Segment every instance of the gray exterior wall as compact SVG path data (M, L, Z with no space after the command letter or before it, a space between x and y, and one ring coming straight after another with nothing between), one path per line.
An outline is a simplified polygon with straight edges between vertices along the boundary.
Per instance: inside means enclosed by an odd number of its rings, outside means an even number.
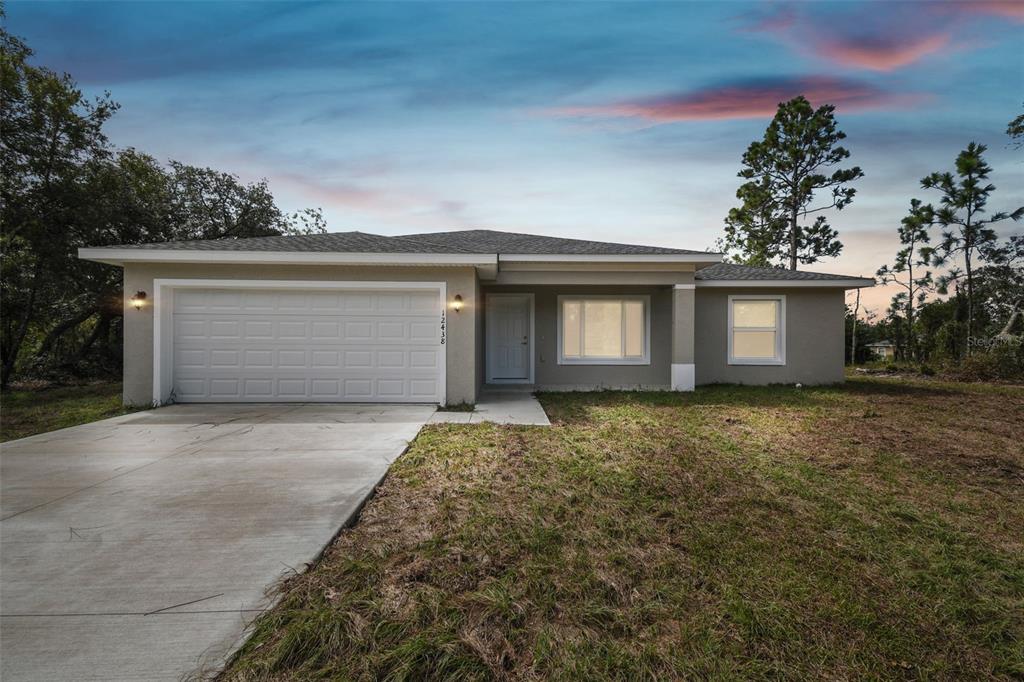
M123 397L126 404L149 405L153 397L153 305L148 305L137 311L130 307L128 298L139 290L147 291L152 302L154 278L201 279L303 280L314 281L379 281L446 282L449 303L457 293L463 297L464 309L459 313L448 310L446 365L447 399L449 403L476 402L479 371L475 363L479 355L477 314L481 311L478 298L479 287L474 267L404 267L301 265L251 265L140 263L126 265L124 269L125 312L124 319L124 374Z
M535 383L540 387L553 390L566 390L590 388L653 388L666 389L670 386L672 354L672 286L597 286L559 285L555 286L483 286L485 307L487 293L533 293L535 297L535 326L534 337ZM649 365L559 365L557 344L558 326L557 296L582 293L591 294L626 294L647 295L651 296L651 361ZM485 357L480 362L486 368Z
M789 383L824 384L842 382L844 378L844 291L840 289L790 288L769 289L761 288L720 288L700 287L696 289L695 340L696 384L725 383L756 384ZM777 366L728 365L728 296L737 294L784 294L786 298L786 365Z

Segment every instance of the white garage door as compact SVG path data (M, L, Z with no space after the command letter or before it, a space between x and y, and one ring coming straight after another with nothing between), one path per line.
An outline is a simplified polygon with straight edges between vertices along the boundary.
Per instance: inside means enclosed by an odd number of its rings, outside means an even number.
M177 289L174 294L173 317L173 400L180 402L301 401L344 402L436 402L441 400L441 329L439 293L435 290L346 290L280 291L216 289Z

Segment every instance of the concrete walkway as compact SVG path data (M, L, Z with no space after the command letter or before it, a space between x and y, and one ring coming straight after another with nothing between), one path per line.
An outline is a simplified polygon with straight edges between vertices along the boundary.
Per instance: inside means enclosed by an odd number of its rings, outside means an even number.
M438 411L429 419L430 423L472 423L489 422L501 424L541 425L549 426L550 422L542 407L530 388L497 386L489 385L484 387L473 412L450 412Z
M357 509L434 411L432 406L208 405L176 406L124 416L0 445L0 677L4 680L175 680L199 668L216 668L237 644L248 623L266 606L265 589L283 575L305 568Z

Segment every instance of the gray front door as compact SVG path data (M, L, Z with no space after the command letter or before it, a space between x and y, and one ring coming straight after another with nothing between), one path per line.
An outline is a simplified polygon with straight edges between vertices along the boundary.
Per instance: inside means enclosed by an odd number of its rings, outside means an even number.
M529 382L531 378L532 332L532 294L489 294L487 300L487 351L488 381L503 382Z

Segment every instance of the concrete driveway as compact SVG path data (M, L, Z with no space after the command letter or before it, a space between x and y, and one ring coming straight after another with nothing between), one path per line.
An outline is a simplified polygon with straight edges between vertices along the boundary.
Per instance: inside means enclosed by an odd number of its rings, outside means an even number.
M279 578L313 560L358 508L435 409L430 406L301 405L180 405L129 415L3 444L0 459L0 675L3 680L131 680L176 679L202 668L215 668L238 642L248 623L268 604L264 591Z

